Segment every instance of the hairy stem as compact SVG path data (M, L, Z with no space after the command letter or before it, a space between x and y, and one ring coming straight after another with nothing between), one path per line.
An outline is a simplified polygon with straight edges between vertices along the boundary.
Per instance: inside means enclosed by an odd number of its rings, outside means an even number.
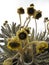
M19 14L20 24L20 26L21 26L22 22L21 21L21 14ZM20 28L21 28L21 27L20 27Z
M26 22L29 18L29 16L28 16L25 21L23 26L25 26Z
M29 20L26 26L27 28L29 23L30 23L31 17L29 17Z

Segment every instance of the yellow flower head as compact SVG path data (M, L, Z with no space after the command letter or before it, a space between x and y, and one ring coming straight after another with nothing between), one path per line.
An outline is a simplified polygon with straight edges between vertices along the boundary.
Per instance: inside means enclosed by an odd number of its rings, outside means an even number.
M39 41L39 42L36 47L37 54L43 52L45 48L46 50L48 47L48 43L45 41Z
M21 47L21 42L15 37L14 37L9 40L8 41L7 47L11 50L19 50Z
M35 9L32 7L28 7L27 9L27 13L29 16L33 16L35 12Z
M48 43L45 41L41 41L39 42L41 46L41 47L46 48L44 49L48 48Z
M17 13L22 14L24 14L24 10L21 6L17 11Z
M42 16L42 12L39 10L35 12L33 16L33 18L38 19Z
M17 38L22 41L27 39L28 35L28 33L23 29L19 30L18 30L16 34Z

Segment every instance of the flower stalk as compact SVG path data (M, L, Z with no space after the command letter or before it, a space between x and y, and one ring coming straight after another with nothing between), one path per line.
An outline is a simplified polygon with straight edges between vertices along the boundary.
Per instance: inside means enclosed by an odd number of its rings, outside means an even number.
M23 26L25 26L26 22L30 17L27 17L25 21Z
M21 21L21 14L19 14L20 24L20 26L21 26L22 22ZM20 28L21 28L21 27L20 27Z
M26 26L27 28L30 22L31 18L32 17L29 17L29 20Z
M36 32L36 37L37 35L37 23L35 18L35 22Z

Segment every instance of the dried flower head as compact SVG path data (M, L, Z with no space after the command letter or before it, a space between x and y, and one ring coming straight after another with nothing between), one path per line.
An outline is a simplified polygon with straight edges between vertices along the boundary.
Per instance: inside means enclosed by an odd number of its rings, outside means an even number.
M17 11L17 13L22 14L24 14L24 10L21 6Z
M39 10L38 11L37 10L33 16L33 18L38 19L42 16L42 12Z
M7 23L3 23L4 27L6 24Z
M49 17L45 17L44 20L44 22L47 22L48 18Z
M34 12L35 14L35 9L32 7L28 7L27 9L27 13L29 16L33 16Z
M29 5L33 7L34 7L34 6L33 2L32 4Z
M10 39L12 40L8 40L8 42L7 47L11 50L19 50L21 47L21 43L16 37L14 38L14 37Z
M5 22L6 23L8 23L7 19Z
M7 20L3 23L4 27L8 22Z

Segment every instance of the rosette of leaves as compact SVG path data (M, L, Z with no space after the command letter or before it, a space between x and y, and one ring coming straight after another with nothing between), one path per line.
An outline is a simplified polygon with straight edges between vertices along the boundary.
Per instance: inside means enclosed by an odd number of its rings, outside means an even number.
M16 23L12 22L12 26L11 24L10 26L6 20L4 24L3 25L2 27L1 25L1 31L0 36L1 40L0 38L0 43L4 43L4 45L0 45L1 49L3 49L4 52L3 53L5 52L8 56L7 57L13 56L16 52L16 51L9 50L7 47L7 45L8 41L6 41L10 38L14 37L15 36L17 31L19 30L20 26L21 25L17 25L16 27ZM3 38L3 39L2 40L2 38Z

